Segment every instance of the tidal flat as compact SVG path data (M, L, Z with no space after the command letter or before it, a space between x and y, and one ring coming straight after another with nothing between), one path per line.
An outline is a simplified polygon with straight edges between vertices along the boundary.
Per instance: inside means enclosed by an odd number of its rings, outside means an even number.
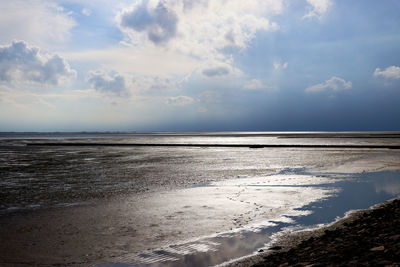
M207 266L227 263L268 249L276 234L322 226L343 217L350 210L365 209L400 195L400 149L400 133L234 133L150 134L138 133L16 134L0 134L0 170L1 174L0 233L1 240L8 240L0 245L0 264L5 265L44 265L59 264L113 266L138 265L187 266ZM207 144L220 144L225 146L207 146ZM118 144L137 144L132 146Z

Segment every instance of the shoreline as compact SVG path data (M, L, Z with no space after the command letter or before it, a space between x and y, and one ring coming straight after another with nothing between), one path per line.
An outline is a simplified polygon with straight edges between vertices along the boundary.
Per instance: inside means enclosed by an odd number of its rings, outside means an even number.
M320 228L280 234L274 242L270 243L266 251L261 251L257 254L229 264L227 265L236 267L251 266L359 266L400 266L400 221L400 197L373 206L368 209L351 211L343 218L328 225Z

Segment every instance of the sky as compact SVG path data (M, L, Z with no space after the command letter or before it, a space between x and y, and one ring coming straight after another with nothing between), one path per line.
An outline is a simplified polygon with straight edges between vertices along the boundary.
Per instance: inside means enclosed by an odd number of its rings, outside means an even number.
M269 131L400 131L400 0L181 0L120 0L116 1L98 0L0 0L0 131Z

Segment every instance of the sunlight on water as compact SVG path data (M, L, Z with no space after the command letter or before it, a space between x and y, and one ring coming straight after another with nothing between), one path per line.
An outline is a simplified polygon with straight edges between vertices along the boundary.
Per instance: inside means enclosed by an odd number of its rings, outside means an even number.
M356 175L349 179L325 178L302 175L283 175L260 178L250 178L243 181L230 180L219 183L214 183L210 186L198 187L182 191L175 192L168 196L155 197L155 202L150 204L157 209L157 215L153 214L152 221L157 221L154 216L165 217L163 228L172 226L190 228L196 227L196 223L207 217L207 221L198 226L206 227L207 223L213 225L213 229L217 229L219 220L232 220L235 226L232 230L180 244L165 246L151 252L145 252L138 254L129 254L109 260L114 262L138 265L184 266L189 262L201 266L213 265L251 254L262 248L268 250L268 243L274 234L290 226L303 227L313 227L331 222L338 217L343 217L347 210L365 208L397 196L400 192L394 193L377 191L383 184L391 188L398 188L400 184L400 173L384 172L371 175L366 174ZM290 183L293 177L297 178L295 184ZM272 185L270 180L280 185ZM141 216L147 216L145 211Z

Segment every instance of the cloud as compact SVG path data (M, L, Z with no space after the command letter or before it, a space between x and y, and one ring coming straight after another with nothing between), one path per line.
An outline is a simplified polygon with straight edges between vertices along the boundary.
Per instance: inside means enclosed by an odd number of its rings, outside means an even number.
M190 104L194 101L193 98L186 96L178 96L174 97L169 97L166 102L168 105L177 106L184 106Z
M110 69L116 70L120 73L134 73L146 76L177 76L186 75L199 67L201 63L200 61L193 58L174 51L168 51L154 47L148 47L140 49L136 49L135 47L120 47L116 48L110 48L102 50L97 50L66 52L62 53L70 59L76 61L84 61L89 62L93 65L103 65Z
M233 45L243 47L253 38L256 30L271 30L276 29L276 24L270 23L265 17L266 14L277 14L281 12L283 7L283 0L250 0L245 3L240 0L230 0L230 1L218 0L211 1L205 0L177 0L173 1L153 0L148 1L140 0L130 7L124 9L118 14L117 19L123 32L129 35L132 41L138 42L143 41L143 34L151 41L156 44L176 38L182 41L202 46L209 45L213 48L216 46L223 47L229 45Z
M205 61L202 65L201 67L194 71L194 72L199 73L209 78L221 78L225 77L230 76L230 78L243 76L243 72L239 69L234 66L232 57L223 62L219 62L218 60L209 61Z
M152 79L151 84L149 88L151 90L169 90L177 88L175 82L168 78L165 78L156 76L151 78Z
M311 18L315 17L319 19L321 19L326 12L327 12L329 8L332 4L331 0L307 0L307 1L310 6L310 12L303 16L303 19L307 18Z
M230 71L228 67L224 67L220 66L221 67L216 67L203 69L202 74L208 77L223 76L227 75L231 72Z
M244 84L243 89L250 90L278 90L278 88L277 86L267 85L263 84L260 80L256 79L253 79L248 81Z
M63 44L63 42L69 38L71 29L76 25L76 22L72 19L71 14L67 13L63 8L55 3L55 1L41 0L30 1L22 0L15 0L11 1L0 1L0 43L6 43L13 39L24 40L39 46L49 48L49 44Z
M90 9L85 8L84 7L81 11L82 14L86 16L90 16L92 12L91 11Z
M317 84L309 87L304 90L307 92L319 92L324 91L330 89L336 91L352 89L352 82L347 82L343 79L335 76L323 83Z
M205 113L208 112L208 109L204 107L199 107L197 110L197 112L201 113Z
M260 80L256 79L253 79L249 81L244 85L244 89L253 90L262 89L264 86Z
M140 0L131 6L123 9L119 12L116 18L120 28L125 36L124 44L130 45L139 50L148 47L161 47L165 51L175 51L180 54L188 56L202 62L217 62L221 64L232 64L231 56L223 50L227 48L246 49L259 31L273 31L279 28L277 24L268 20L268 15L278 15L283 10L283 0L232 0L228 1L222 0L176 0L172 1L154 0L145 1Z
M153 75L146 75L134 74L132 80L132 87L136 93L141 94L154 94L161 95L175 90L179 87L179 83L173 77Z
M197 100L199 102L203 104L216 104L220 102L221 96L219 92L210 90L206 90L198 95Z
M86 78L86 81L90 84L91 88L95 89L95 90L106 94L118 96L125 96L130 95L128 91L125 84L125 79L121 75L117 74L106 73L102 71L91 71Z
M18 83L23 82L43 84L57 85L68 81L76 76L76 71L71 69L68 63L64 59L57 55L52 55L45 53L41 53L40 49L36 47L31 47L23 41L13 41L11 45L5 46L0 46L0 79L1 81Z
M279 62L274 62L273 64L274 70L276 70L277 71L282 69L283 70L287 68L288 66L288 62L281 63Z
M130 8L122 11L120 15L120 24L123 28L132 30L139 33L145 33L148 39L155 44L163 43L174 37L176 35L178 18L173 9L170 8L165 2L161 1L154 6L152 6L150 2L142 0L137 2Z
M388 67L384 70L379 69L381 68L376 68L376 69L373 75L376 77L378 77L380 76L386 79L400 79L400 67L395 66L391 66L389 67Z

